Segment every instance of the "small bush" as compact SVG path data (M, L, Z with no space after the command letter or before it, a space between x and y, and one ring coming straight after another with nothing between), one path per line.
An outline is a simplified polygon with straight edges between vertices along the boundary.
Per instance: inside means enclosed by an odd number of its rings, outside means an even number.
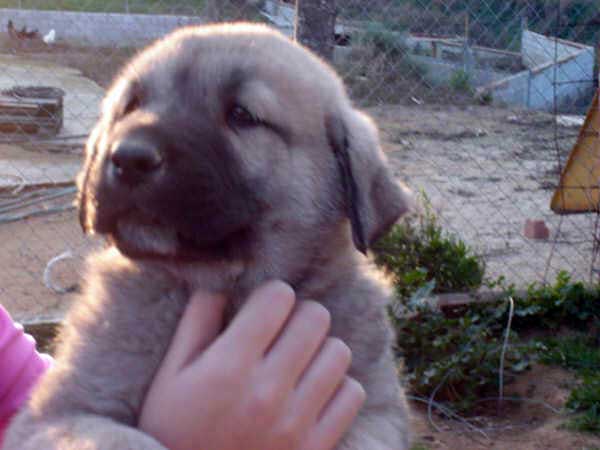
M499 320L506 309L505 304L482 307L474 304L457 314L449 315L429 305L425 299L433 292L454 292L475 290L482 284L485 270L482 260L461 240L443 231L425 197L423 214L398 225L374 246L375 262L391 275L398 296L391 308L392 320L397 332L397 351L404 359L408 373L407 377L413 392L428 397L435 389L437 401L451 401L454 407L465 410L472 406L478 397L497 388L502 338L502 325ZM507 371L516 373L528 367L528 352L517 346L515 338L504 358Z
M498 387L500 363L508 309L505 301L481 304L474 303L444 312L427 301L435 292L468 291L476 289L483 283L485 268L481 260L465 243L443 231L425 198L424 213L395 227L374 246L374 260L392 277L397 295L389 311L397 334L396 353L403 358L411 391L426 398L435 393L435 401L449 402L454 409L469 411L482 396L492 395ZM578 414L565 426L582 431L600 433L600 286L574 282L567 273L561 272L554 283L549 285L531 284L524 295L517 297L513 286L507 286L502 278L485 284L490 288L503 289L506 298L515 297L515 306L509 343L504 356L504 377L507 382L529 367L531 362L538 359L547 364L555 364L577 371L581 381L572 391L566 406ZM515 331L555 330L567 327L576 330L586 329L592 332L538 341L522 341Z
M569 420L566 425L569 429L596 433L600 433L600 350L594 337L582 334L577 334L558 338L545 339L544 344L547 350L541 354L541 361L547 364L558 365L576 371L580 378L578 385L572 390L566 404L567 408L578 413L575 417Z
M586 335L575 334L571 336L566 336L558 338L552 337L544 340L543 342L546 348L541 357L541 362L548 364L560 366L568 369L572 369L582 374L590 374L600 371L600 351L594 339Z
M515 323L519 327L542 327L554 329L560 326L567 326L575 329L585 326L596 329L600 323L600 285L587 285L580 281L576 282L572 281L568 272L561 271L557 276L555 283L550 285L542 285L535 283L530 285L524 298L516 298L516 304L515 315L517 319Z
M423 213L397 225L374 246L375 263L383 268L391 275L399 297L406 299L417 289L426 283L435 280L434 292L462 292L474 290L482 285L485 269L484 262L461 240L443 231L427 199L423 198Z
M363 31L354 33L351 38L352 46L350 55L345 59L337 63L337 67L350 91L352 97L359 100L364 104L375 104L382 101L392 103L408 99L416 86L425 86L423 79L425 72L424 67L412 61L407 54L407 48L403 42L401 33L387 26L382 22L370 22Z
M466 71L462 70L456 70L453 74L449 81L451 88L455 91L465 93L472 93L473 90L471 84L471 80L469 75Z
M503 340L503 327L498 318L505 308L500 306L493 307L469 306L460 317L453 317L426 305L422 305L416 309L417 315L412 317L394 317L392 322L396 325L398 354L403 357L408 372L407 377L413 392L428 398L435 389L437 401L451 401L454 408L464 411L471 409L478 397L494 394L498 388L500 359ZM536 353L537 344L520 344L516 335L512 332L510 344L505 355L505 376L507 380L516 374L528 368L531 360L531 355Z
M406 48L400 37L400 32L392 30L379 22L369 22L364 31L355 35L353 39L361 45L374 48L377 53L383 54L389 57L396 57L404 55L406 52Z

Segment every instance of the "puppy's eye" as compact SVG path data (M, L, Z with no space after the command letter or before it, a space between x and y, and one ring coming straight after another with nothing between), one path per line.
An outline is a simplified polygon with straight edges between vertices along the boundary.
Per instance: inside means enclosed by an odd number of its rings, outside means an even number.
M251 113L245 108L239 105L235 105L229 110L227 117L230 126L237 128L241 128L254 127L259 125L262 123L260 119L255 116Z

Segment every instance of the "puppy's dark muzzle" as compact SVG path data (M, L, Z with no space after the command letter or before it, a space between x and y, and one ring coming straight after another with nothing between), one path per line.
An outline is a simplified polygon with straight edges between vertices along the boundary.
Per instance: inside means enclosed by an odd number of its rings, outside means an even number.
M150 234L150 229L162 230L178 237L178 255L190 250L199 251L232 246L231 241L239 242L245 240L265 206L259 199L260 183L246 178L240 162L231 148L226 137L211 129L196 126L192 131L179 127L142 126L127 130L112 138L103 156L92 169L98 176L90 176L90 182L85 186L86 198L95 199L89 223L96 232L108 235L119 247L127 248L129 231L135 234L136 223Z

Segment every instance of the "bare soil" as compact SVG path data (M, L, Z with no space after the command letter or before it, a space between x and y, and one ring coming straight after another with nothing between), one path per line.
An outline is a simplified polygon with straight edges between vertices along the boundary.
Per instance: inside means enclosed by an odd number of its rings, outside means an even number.
M559 174L576 139L579 129L556 126L553 115L531 111L519 111L472 105L455 106L449 105L383 106L369 110L381 127L384 146L396 174L418 192L424 190L445 229L463 240L485 259L489 278L505 277L509 283L523 286L535 281L552 281L561 269L579 279L589 279L592 265L595 215L558 216L550 210L550 201L559 179ZM524 238L523 229L527 219L543 219L550 230L550 238L545 241Z
M505 395L508 399L518 397L524 400L503 402L499 410L496 399L481 403L481 410L477 411L475 416L468 417L469 423L479 430L470 429L459 421L450 421L443 418L434 410L432 417L434 425L429 421L426 406L419 404L414 407L415 415L413 425L416 441L428 449L469 450L483 450L487 449L506 450L590 450L600 448L600 437L566 430L563 426L569 415L561 410L568 396L570 389L574 382L572 375L563 369L544 366L534 366L531 370L518 377L515 382L506 387Z
M445 227L462 238L485 258L490 276L503 275L517 284L552 278L559 269L567 270L579 278L588 276L591 263L594 216L557 217L548 208L550 197L558 179L558 171L575 140L578 129L555 127L553 117L546 114L508 110L464 104L460 106L425 105L381 106L369 110L380 126L385 150L397 175L416 190L424 190ZM16 318L23 320L47 316L60 317L77 296L73 294L55 294L43 284L43 274L48 261L69 248L76 256L54 266L52 280L62 286L78 285L83 281L83 258L101 243L83 238L74 210L0 225L0 300ZM600 439L559 428L566 417L534 402L514 402L497 413L494 401L486 403L470 420L486 435L465 428L460 422L448 421L434 411L432 418L439 431L430 424L425 406L414 401L415 438L427 449L600 449ZM41 44L18 46L0 41L0 50L29 55L77 68L105 88L132 50L95 50L58 46L50 48ZM519 396L561 408L574 381L568 372L553 368L536 367L507 387L507 396ZM523 238L522 229L527 218L543 218L551 229L550 241L533 241ZM65 158L80 159L78 155L57 154L41 150L31 160L65 164Z

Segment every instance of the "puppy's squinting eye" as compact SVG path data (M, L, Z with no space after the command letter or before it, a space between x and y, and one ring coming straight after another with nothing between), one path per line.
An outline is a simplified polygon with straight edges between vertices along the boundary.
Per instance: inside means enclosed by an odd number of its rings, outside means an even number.
M229 111L227 115L227 120L230 125L235 128L243 128L254 127L262 124L262 121L251 113L245 108L239 105L234 105Z

